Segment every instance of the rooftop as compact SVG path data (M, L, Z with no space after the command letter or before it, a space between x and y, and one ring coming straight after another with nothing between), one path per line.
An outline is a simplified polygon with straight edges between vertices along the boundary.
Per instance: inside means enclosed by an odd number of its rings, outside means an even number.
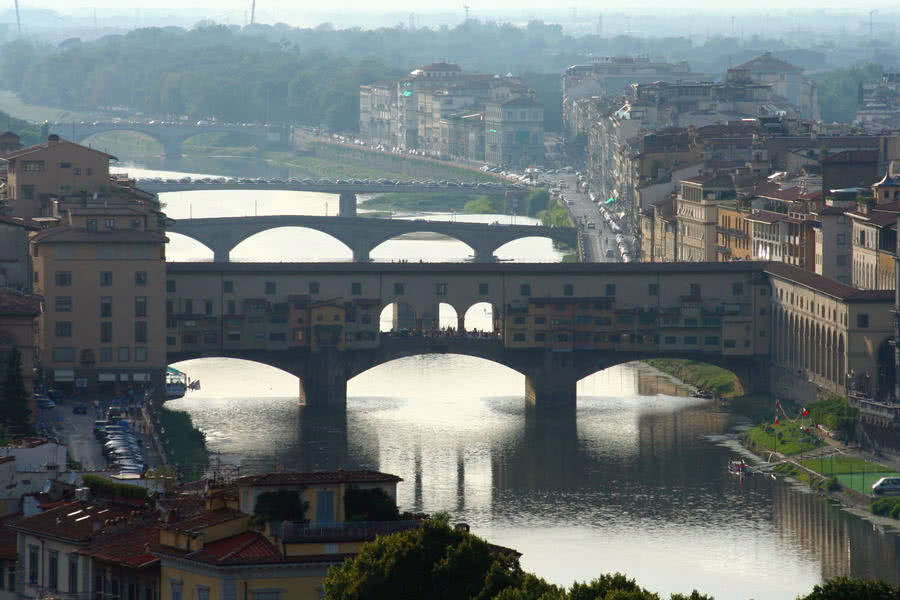
M738 69L763 72L803 72L801 69L787 62L777 58L767 52L762 55L734 67L732 69Z
M165 529L175 530L188 533L198 531L212 526L247 517L247 515L239 510L225 508L201 513L199 515L164 525Z
M846 302L885 302L894 303L895 290L859 290L851 286L846 285L798 267L784 263L773 262L766 265L765 271L770 274L782 279L808 288L812 290Z
M110 231L89 231L85 229L68 226L60 226L46 229L41 231L32 237L33 241L44 243L75 243L79 242L86 243L92 242L107 243L164 243L169 240L161 233L149 231L118 230Z
M118 160L116 157L98 150L59 138L57 135L55 141L52 134L46 142L39 144L23 148L4 154L0 159L7 160L13 160L19 157L48 150L51 146L62 145L63 144L76 147L83 150L99 154L111 160Z
M109 527L132 515L135 507L118 505L113 503L102 503L82 501L74 501L33 516L22 519L9 525L13 530L80 543L88 542L95 535L101 532L105 527Z
M207 544L200 550L192 552L176 548L158 545L153 548L154 554L164 557L169 556L195 561L214 566L232 566L281 563L292 564L303 564L314 563L334 564L342 562L351 555L347 554L309 555L283 556L273 544L259 532L248 531L230 537L221 539Z
M0 314L9 315L35 316L41 314L42 310L42 297L37 295L27 294L8 288L0 288Z
M156 526L147 525L107 534L102 534L94 537L88 546L78 550L79 554L87 556L107 562L114 563L127 567L138 568L149 566L158 561L157 557L150 552L150 546L158 542L159 538L159 530Z

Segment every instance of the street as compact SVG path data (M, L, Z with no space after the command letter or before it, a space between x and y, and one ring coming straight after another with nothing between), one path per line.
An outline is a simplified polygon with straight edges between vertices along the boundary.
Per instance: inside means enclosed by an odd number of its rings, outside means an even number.
M618 256L615 252L615 237L602 217L596 205L592 203L587 193L579 192L576 185L577 179L575 174L552 175L549 180L561 182L566 186L562 191L564 198L571 203L567 206L575 226L581 230L584 238L585 249L588 255L584 258L588 262L614 262L618 260ZM607 258L607 249L614 249L613 258ZM594 223L594 228L589 227L588 223Z

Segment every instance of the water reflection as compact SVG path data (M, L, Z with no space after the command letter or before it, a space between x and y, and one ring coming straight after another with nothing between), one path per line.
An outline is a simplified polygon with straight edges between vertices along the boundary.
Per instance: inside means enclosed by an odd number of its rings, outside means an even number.
M525 409L521 374L469 357L429 356L393 361L350 381L347 413L321 413L296 405L297 380L288 375L248 377L246 372L216 382L216 369L235 369L208 359L179 366L193 376L214 381L200 393L172 403L172 407L186 409L210 436L210 445L247 472L281 467L291 469L371 468L396 473L405 479L397 491L403 509L430 512L445 510L470 523L476 532L524 552L523 565L562 585L614 570L625 571L655 591L686 591L696 587L719 598L795 598L826 576L842 573L897 581L897 535L873 533L871 525L826 505L821 499L794 491L782 483L763 478L736 479L725 472L731 451L706 439L729 431L734 419L714 404L677 395L652 395L655 391L684 392L670 380L626 364L601 372L580 382L577 414L560 417L536 416ZM248 388L238 380L266 382L268 388L235 399L235 391Z

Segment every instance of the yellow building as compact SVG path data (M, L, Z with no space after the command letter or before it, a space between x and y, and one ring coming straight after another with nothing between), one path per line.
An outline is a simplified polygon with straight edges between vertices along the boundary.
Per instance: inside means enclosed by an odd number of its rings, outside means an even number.
M319 351L325 348L334 348L343 351L346 347L346 341L344 333L346 316L346 311L342 301L335 300L329 301L312 302L310 309L311 337L311 350Z
M110 188L109 161L116 159L109 154L61 139L58 135L50 135L45 143L23 148L4 154L0 159L6 162L8 177L7 197L12 216L23 217L42 217L55 216L55 201L70 195L102 193Z
M716 259L719 263L734 260L751 260L753 255L751 233L751 224L744 219L750 213L735 207L720 206L718 212Z
M348 499L351 492L378 489L395 506L397 476L370 471L339 471L307 473L275 473L241 478L230 484L221 502L204 513L185 520L168 523L160 528L159 544L152 549L160 559L160 600L202 599L207 600L319 600L323 592L322 584L328 568L343 562L376 536L421 526L421 521L347 521ZM307 507L307 520L303 522L281 522L251 524L250 515L254 513L259 499L269 492L296 492Z
M162 389L166 364L165 329L165 236L157 231L158 221L155 212L138 208L92 209L70 209L66 224L37 232L31 239L35 291L44 296L47 308L41 318L39 345L44 376L49 383L71 391L75 389L120 392L133 386L140 388L152 382Z

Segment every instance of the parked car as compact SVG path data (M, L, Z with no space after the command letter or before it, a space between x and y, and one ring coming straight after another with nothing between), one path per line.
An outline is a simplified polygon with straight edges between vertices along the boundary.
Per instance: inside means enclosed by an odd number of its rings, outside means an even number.
M872 494L875 496L890 495L900 495L900 477L883 477L872 485Z

